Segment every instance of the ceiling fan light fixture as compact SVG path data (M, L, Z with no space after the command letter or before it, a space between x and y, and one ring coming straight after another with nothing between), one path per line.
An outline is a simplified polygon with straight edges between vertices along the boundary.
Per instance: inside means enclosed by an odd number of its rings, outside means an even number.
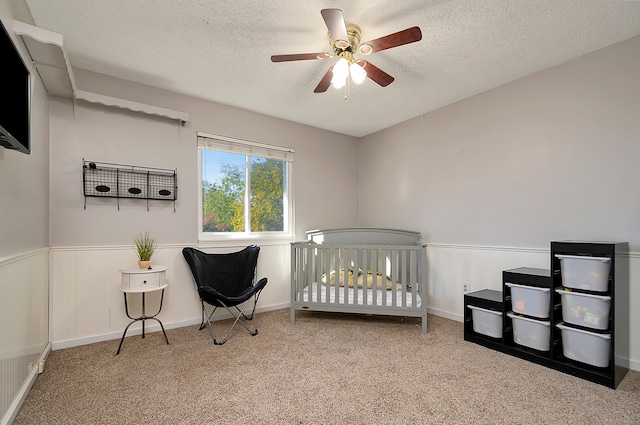
M355 84L361 84L365 79L367 75L367 74L364 68L357 62L353 62L349 67L349 71L352 79Z
M334 88L336 89L340 89L344 88L346 84L346 80L340 81L334 79L336 78L334 78L331 83Z
M347 59L342 58L333 66L333 76L331 82L332 85L337 88L343 88L346 84L346 80L349 74L349 65Z

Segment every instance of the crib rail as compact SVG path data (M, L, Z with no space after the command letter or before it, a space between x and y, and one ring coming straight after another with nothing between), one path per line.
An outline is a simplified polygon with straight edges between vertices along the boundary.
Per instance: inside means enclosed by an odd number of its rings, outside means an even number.
M424 244L410 245L399 245L324 243L316 243L312 241L292 242L291 280L291 321L295 324L295 310L306 310L359 313L417 317L423 317L423 332L426 332L426 248Z

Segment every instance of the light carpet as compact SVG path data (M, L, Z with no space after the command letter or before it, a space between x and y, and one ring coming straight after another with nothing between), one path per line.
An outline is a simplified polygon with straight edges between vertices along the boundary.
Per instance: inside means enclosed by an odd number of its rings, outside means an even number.
M464 341L462 323L430 315L427 334L420 334L420 319L322 313L298 312L295 325L289 322L289 310L285 309L258 314L259 335L252 337L238 325L225 346L214 346L207 330L199 331L196 326L167 330L170 345L166 345L161 332L127 337L119 356L115 355L119 339L51 352L44 372L39 375L16 418L14 424L399 424L640 424L640 372L631 371L615 390ZM230 321L214 322L218 331Z

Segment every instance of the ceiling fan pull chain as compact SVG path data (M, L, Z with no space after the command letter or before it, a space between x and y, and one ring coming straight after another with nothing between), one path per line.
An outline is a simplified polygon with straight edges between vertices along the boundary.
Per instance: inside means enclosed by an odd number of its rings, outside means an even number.
M345 89L344 100L346 101L348 98L349 93L349 89L350 83L349 78L348 76L346 80Z

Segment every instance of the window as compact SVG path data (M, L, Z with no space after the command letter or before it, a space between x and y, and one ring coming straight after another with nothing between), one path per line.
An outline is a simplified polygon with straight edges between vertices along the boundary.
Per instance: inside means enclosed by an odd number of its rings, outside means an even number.
M292 211L289 180L294 153L293 149L285 148L206 134L198 132L198 151L201 185L199 230L200 238L227 236L290 235L292 227Z

